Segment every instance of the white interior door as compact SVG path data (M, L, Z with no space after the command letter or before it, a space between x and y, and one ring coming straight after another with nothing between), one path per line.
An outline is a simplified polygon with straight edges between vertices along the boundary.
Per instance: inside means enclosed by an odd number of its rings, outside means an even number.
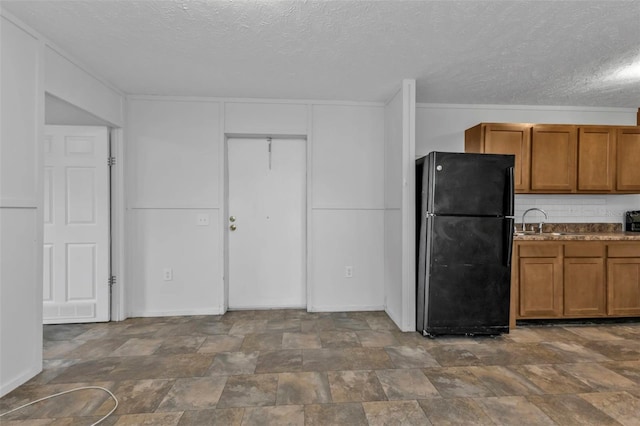
M229 201L229 216L227 224L229 228L229 307L239 309L290 307L306 307L305 261L306 257L305 241L306 235L306 145L304 140L294 139L228 139Z
M44 145L44 222L44 257L43 320L45 324L60 323L109 321L109 210L108 129L103 127L63 126L46 126Z

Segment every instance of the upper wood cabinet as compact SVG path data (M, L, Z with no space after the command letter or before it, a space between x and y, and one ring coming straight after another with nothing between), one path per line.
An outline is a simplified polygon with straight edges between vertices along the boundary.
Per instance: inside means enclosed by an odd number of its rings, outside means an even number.
M617 177L616 181L617 189L621 191L627 191L640 192L640 127L631 127L629 128L620 128L617 132Z
M515 189L517 193L640 193L640 127L621 126L566 125L514 123L482 123L465 131L465 152L512 154L516 155L515 166Z
M536 191L563 192L573 192L576 187L576 164L577 142L575 126L545 125L534 125L532 131L531 154L531 190Z
M607 192L616 190L615 181L616 149L616 129L611 127L587 127L580 127L578 132L577 167L577 191L603 191Z
M465 152L501 154L511 154L515 156L514 163L514 184L516 192L524 192L528 190L530 185L530 153L531 149L530 144L531 126L527 124L487 123L482 123L465 131Z

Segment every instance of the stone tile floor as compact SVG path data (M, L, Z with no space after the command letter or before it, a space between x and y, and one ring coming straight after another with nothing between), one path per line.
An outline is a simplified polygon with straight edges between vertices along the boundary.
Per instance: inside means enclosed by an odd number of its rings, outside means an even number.
M501 337L452 337L424 338L417 333L401 333L384 312L313 313L297 310L233 311L221 316L137 318L111 323L44 326L44 372L0 400L0 413L34 399L79 386L96 385L111 389L120 401L119 409L102 424L111 425L368 425L640 425L640 322L609 325L520 327ZM88 425L108 412L114 404L103 391L87 390L43 402L0 419L1 425Z

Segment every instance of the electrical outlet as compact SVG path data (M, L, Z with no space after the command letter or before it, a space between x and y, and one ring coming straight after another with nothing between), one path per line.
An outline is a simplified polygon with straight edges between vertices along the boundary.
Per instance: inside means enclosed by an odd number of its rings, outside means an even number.
M208 226L210 221L209 214L205 213L199 213L198 215L197 213L196 224L198 226Z
M165 268L163 271L163 280L166 281L172 281L173 279L173 272L172 268Z
M351 266L345 266L345 278L352 278L353 276L353 267Z

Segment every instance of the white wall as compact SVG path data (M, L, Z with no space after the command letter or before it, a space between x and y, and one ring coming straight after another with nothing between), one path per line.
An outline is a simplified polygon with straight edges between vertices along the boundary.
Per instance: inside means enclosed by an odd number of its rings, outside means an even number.
M312 110L312 164L311 185L312 195L310 225L310 297L308 309L314 311L367 310L383 310L384 303L384 108L379 106L313 105ZM353 266L353 278L345 278L345 266Z
M403 248L402 263L402 323L398 326L404 331L416 331L416 249L415 245L416 223L415 194L416 189L415 180L415 154L416 132L416 81L412 79L406 79L402 81L403 93L403 126L402 173L402 244Z
M473 105L423 104L416 104L416 156L423 156L432 151L464 152L464 131L468 128L482 122L512 122L560 124L569 124L636 125L636 118L637 110L626 108L549 107L545 106Z
M212 101L192 101L134 98L128 101L126 141L129 239L128 243L129 253L127 260L129 290L128 311L131 316L148 316L223 313L223 299L221 295L222 278L220 214L220 103ZM197 213L210 214L209 226L196 226ZM164 281L162 272L166 268L173 268L173 281Z
M111 289L112 301L111 308L112 320L125 320L125 295L127 284L125 266L124 236L126 231L124 227L124 192L123 147L122 128L124 124L124 94L88 70L78 61L41 36L37 36L44 45L39 61L44 67L45 120L49 124L90 125L103 125L111 128L111 155L117 158L116 164L111 170L111 243L112 247L111 272L116 278L116 284Z
M615 195L574 195L544 194L518 194L515 198L515 221L520 224L523 212L532 207L542 208L547 213L549 218L546 222L553 223L623 223L625 211L640 209L640 195L635 194ZM534 222L544 216L538 213L532 212L527 215L527 222Z
M512 122L568 124L636 125L637 110L628 108L601 108L491 105L462 105L418 104L416 115L416 156L422 156L431 151L441 151L464 152L464 130L482 122ZM515 222L519 222L523 211L530 207L543 208L549 215L548 223L570 222L623 223L623 212L630 210L637 210L640 203L640 195L573 195L521 194L516 196Z
M0 121L1 132L0 145L0 396L7 393L41 371L42 367L42 237L43 233L40 141L44 123L43 119L44 96L40 63L41 44L34 35L22 29L3 15L0 19L0 64L0 90L1 94Z
M123 98L119 92L103 82L69 59L49 41L1 8L1 97L0 124L1 130L0 151L0 231L2 235L0 249L0 396L42 371L42 255L43 223L42 139L45 116L45 91L49 92L73 106L83 110L100 120L115 126L123 125ZM117 176L114 181L119 184L122 180Z
M384 229L385 251L385 310L391 319L397 324L402 324L402 188L402 155L403 133L403 91L401 88L385 107L385 210Z
M400 90L385 106L385 311L402 331L415 331L416 280L415 273L415 146L415 80L404 79Z
M45 124L50 125L63 125L86 126L99 126L110 127L112 124L91 114L84 110L77 107L50 94L45 94Z
M109 123L115 127L122 127L124 123L124 99L122 94L80 67L68 58L55 47L49 44L45 48L44 58L45 74L44 84L46 92Z
M134 316L207 313L219 313L225 310L224 291L226 216L225 175L225 137L242 136L293 136L306 138L308 147L307 255L308 309L317 311L383 309L384 240L384 108L380 105L360 104L302 103L293 101L243 100L149 97L131 97L127 104L127 167L129 198L129 266L130 298L129 313ZM210 227L195 227L195 214L202 211L211 213ZM162 269L173 267L174 281L162 281ZM344 278L345 266L353 266L353 278Z
M308 106L302 103L292 102L284 102L274 103L274 101L239 101L229 101L224 103L224 132L229 135L271 135L302 136L308 134Z

